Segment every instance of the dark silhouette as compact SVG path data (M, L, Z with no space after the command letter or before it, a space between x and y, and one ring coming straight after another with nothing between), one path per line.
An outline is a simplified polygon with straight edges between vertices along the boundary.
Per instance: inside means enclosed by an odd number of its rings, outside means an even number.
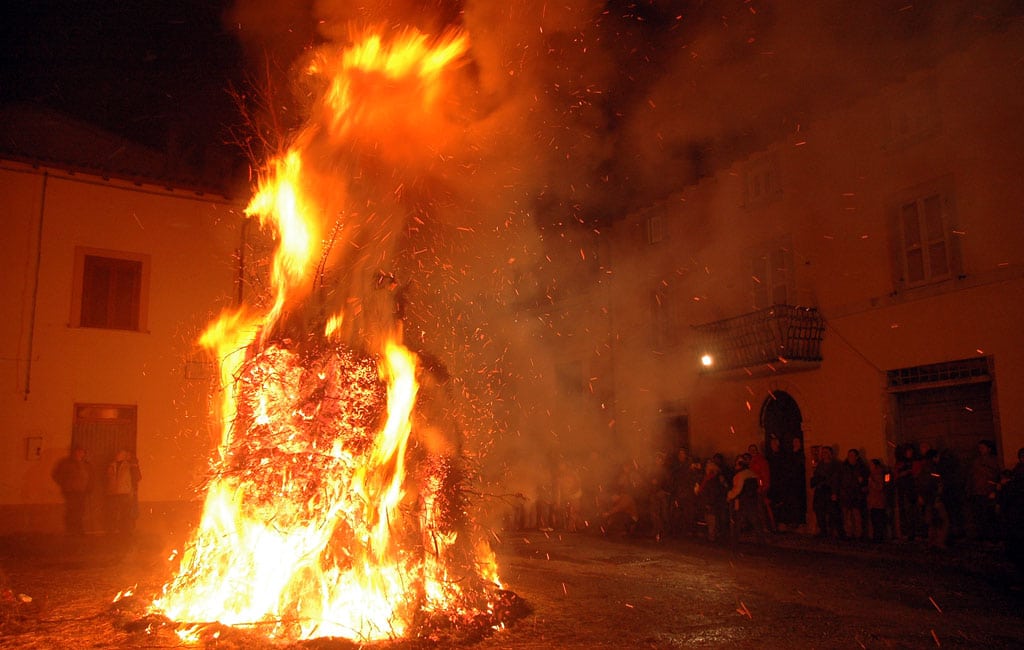
M838 499L839 495L840 465L834 458L831 448L822 446L820 450L820 457L815 466L811 481L811 487L814 491L813 500L813 506L817 522L819 537L826 538L834 536L845 537Z
M900 537L912 542L917 537L920 525L920 511L916 483L915 470L918 460L915 448L912 444L905 444L897 453L895 468L895 484L897 496L897 504L899 516L899 527Z
M61 460L54 466L51 476L61 489L65 504L65 531L70 535L85 535L84 520L87 499L92 486L93 479L91 467L86 458L86 450L80 447L73 447L69 455Z
M990 542L995 541L997 534L996 492L1000 481L1001 468L999 460L995 453L995 443L989 440L982 440L977 444L978 455L972 463L968 480L968 493L972 523L975 536L979 541Z

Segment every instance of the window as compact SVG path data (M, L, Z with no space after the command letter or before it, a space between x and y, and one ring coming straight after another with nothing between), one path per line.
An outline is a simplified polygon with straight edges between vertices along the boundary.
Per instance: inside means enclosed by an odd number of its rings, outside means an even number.
M744 196L746 206L752 206L771 201L782 195L781 176L777 157L770 155L761 155L751 159L746 166L744 173Z
M790 247L783 245L774 246L767 252L754 256L751 261L751 280L753 284L753 301L755 309L762 309L775 305L788 305L795 296L794 280L792 269L792 253Z
M75 289L73 293L72 326L79 327L141 331L146 329L146 309L148 297L149 256L90 249L80 247L76 249L75 268Z
M887 383L889 390L893 392L924 387L929 384L974 383L992 380L989 361L988 357L974 357L955 361L924 365L887 371Z
M137 261L86 255L84 259L80 326L86 327L138 330L141 283L142 263Z
M648 244L655 244L664 241L666 238L664 218L661 215L648 217L646 221L646 235Z
M904 278L908 285L921 284L931 280L947 278L949 274L949 261L947 237L943 226L941 196L937 193L904 203L900 207L900 222L904 262Z
M959 258L956 247L956 241L952 238L953 206L952 195L946 183L929 186L903 196L896 204L894 230L896 284L902 288L913 288L952 278L959 274Z

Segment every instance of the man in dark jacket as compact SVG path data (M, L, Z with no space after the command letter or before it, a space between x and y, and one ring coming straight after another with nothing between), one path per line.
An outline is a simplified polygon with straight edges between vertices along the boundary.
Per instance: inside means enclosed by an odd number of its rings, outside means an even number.
M86 458L86 450L80 447L73 447L69 456L62 459L55 465L51 475L60 488L65 502L65 530L70 535L85 535L84 518L87 498L92 485L92 476L91 467Z
M831 448L822 445L819 452L819 458L814 468L810 484L814 491L813 498L813 507L817 521L819 537L826 538L836 535L840 537L846 537L842 526L839 501L840 464L835 459Z

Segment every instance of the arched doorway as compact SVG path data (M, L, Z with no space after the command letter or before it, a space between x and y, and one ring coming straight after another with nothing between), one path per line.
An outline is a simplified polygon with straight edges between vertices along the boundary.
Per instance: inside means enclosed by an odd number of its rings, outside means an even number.
M792 449L792 439L796 437L803 438L801 412L794 398L789 394L783 391L776 391L769 394L762 405L760 419L760 424L765 432L765 449L769 449L768 444L772 437L778 438L783 450Z
M802 416L796 400L789 394L783 391L776 391L769 394L762 405L760 416L760 424L765 433L764 448L771 470L769 496L772 505L776 523L792 527L805 524L807 508L806 458L803 443ZM772 444L772 440L778 440L777 451Z

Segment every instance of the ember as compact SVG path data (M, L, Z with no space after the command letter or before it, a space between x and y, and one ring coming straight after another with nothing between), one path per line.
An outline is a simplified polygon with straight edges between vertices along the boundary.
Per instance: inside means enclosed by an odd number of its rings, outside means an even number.
M464 39L450 38L430 48L422 35L408 34L388 46L376 35L334 57L319 56L307 72L330 77L314 124L294 138L289 150L271 163L247 211L274 229L278 245L271 269L272 296L263 312L244 308L223 314L200 339L221 363L222 437L199 527L182 555L179 572L141 620L175 626L184 638L221 633L224 625L287 641L336 636L361 642L408 636L439 637L440 628L490 629L513 617L519 605L513 593L500 590L493 554L485 540L474 540L462 498L464 477L455 453L409 443L417 418L414 408L419 390L416 356L402 345L395 309L363 309L372 300L358 290L372 280L351 280L351 287L335 287L344 307L334 316L324 318L323 296L308 292L313 276L323 286L324 264L342 226L325 224L345 198L342 185L315 164L321 158L306 151L320 134L330 140L363 137L391 125L386 115L409 109L409 95L420 97L424 112L435 99L439 72L466 49ZM394 239L379 224L362 229L359 261L335 260L339 276L351 279L367 272L366 259L387 259ZM375 105L395 93L400 107ZM372 87L374 75L384 78L386 92Z

